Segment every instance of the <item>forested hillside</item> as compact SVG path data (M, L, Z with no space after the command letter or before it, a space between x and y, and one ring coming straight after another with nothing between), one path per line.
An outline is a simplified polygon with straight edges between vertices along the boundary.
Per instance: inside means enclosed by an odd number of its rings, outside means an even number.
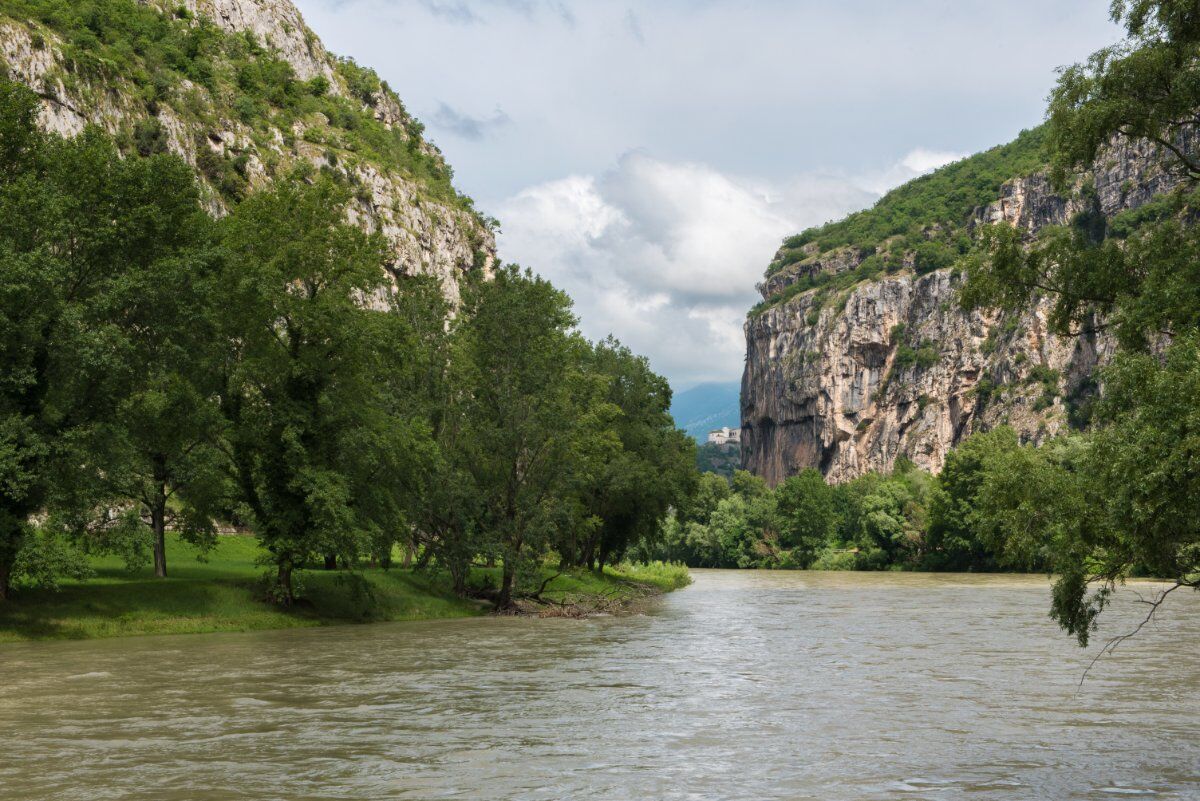
M289 0L206 0L138 2L131 0L3 0L0 4L0 53L10 76L35 90L43 101L39 121L48 130L73 136L92 123L112 134L122 154L176 153L196 168L202 182L204 206L220 214L252 192L298 172L325 174L349 189L348 216L385 235L391 252L387 268L397 274L436 274L449 296L454 297L459 276L474 269L491 269L495 241L489 225L452 186L452 171L436 148L423 139L423 126L407 113L397 95L371 70L327 53Z
M344 572L336 584L317 582L368 618L381 582L372 577L401 561L447 591L511 611L520 599L543 604L555 581L583 568L603 572L637 543L655 539L662 514L688 494L695 477L694 444L672 424L670 386L640 358L611 338L593 344L578 334L569 297L526 269L494 266L491 229L451 185L451 171L388 87L371 71L327 54L287 0L193 0L185 4L107 0L4 0L0 5L0 44L8 77L0 80L0 497L0 598L32 597L16 616L35 619L46 587L84 581L115 556L134 571L151 562L159 579L169 577L167 542L177 538L203 558L224 530L254 536L268 573L256 584L235 572L227 580L287 609L306 604L306 570Z

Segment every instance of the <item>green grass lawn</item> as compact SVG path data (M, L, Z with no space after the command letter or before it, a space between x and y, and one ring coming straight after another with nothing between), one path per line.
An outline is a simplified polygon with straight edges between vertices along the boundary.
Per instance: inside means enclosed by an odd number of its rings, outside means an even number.
M274 629L344 623L463 617L487 613L487 604L454 596L445 577L402 569L368 569L357 572L312 570L297 573L297 587L302 600L293 610L283 610L263 600L262 577L266 569L256 562L261 553L256 539L250 536L223 536L204 562L198 562L196 549L172 536L168 542L168 579L156 579L149 568L130 573L116 557L94 558L95 576L87 581L65 581L60 590L22 589L0 607L0 643L37 639L70 639L140 635ZM629 598L648 592L668 591L691 582L685 568L663 565L639 565L607 570L603 576L585 571L562 574L551 583L544 596L559 602L601 597Z

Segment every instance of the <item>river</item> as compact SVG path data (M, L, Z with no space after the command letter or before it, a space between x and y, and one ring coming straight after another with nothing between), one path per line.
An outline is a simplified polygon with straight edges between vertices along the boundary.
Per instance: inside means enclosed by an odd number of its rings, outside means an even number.
M1179 590L1142 634L1099 662L1081 687L1079 681L1097 646L1082 651L1047 618L1048 584L1041 578L950 575L697 571L694 586L651 603L643 615L585 620L481 619L248 633L0 646L0 799L88 799L607 799L995 799L1200 798L1200 596ZM1126 591L1100 633L1120 633L1143 613Z

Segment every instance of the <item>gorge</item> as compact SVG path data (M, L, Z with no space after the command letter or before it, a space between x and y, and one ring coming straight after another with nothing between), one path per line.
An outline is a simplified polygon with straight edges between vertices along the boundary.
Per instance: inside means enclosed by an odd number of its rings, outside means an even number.
M1044 226L1068 224L1078 213L1094 211L1110 221L1179 186L1182 177L1164 168L1155 148L1142 142L1120 142L1109 148L1077 186L1087 190L1068 198L1054 192L1038 158L1043 132L1040 128L1003 147L972 156L892 191L872 208L789 239L778 252L759 288L764 301L749 313L745 326L747 357L742 383L742 466L774 485L806 468L817 467L832 482L842 482L872 471L888 472L902 456L927 471L939 472L948 451L972 433L1009 424L1024 442L1040 443L1086 421L1087 407L1097 388L1092 375L1113 353L1113 341L1101 331L1066 340L1048 330L1049 298L1036 298L1019 313L964 311L958 301L962 259L967 257L974 230L981 225L1006 221L1034 238Z

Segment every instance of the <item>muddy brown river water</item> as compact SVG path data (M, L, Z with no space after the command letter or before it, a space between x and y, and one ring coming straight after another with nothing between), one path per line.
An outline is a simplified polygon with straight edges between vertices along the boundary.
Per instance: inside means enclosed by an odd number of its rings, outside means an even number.
M642 616L584 620L483 619L253 633L0 646L0 799L151 799L155 801L229 799L847 799L1009 799L1200 798L1200 595L1176 592L1154 625L1098 664L1081 688L1079 680L1096 647L1083 652L1047 618L1048 586L1043 578L949 575L696 571L696 584L653 603ZM1103 635L1127 629L1141 612L1129 592L1104 620Z

